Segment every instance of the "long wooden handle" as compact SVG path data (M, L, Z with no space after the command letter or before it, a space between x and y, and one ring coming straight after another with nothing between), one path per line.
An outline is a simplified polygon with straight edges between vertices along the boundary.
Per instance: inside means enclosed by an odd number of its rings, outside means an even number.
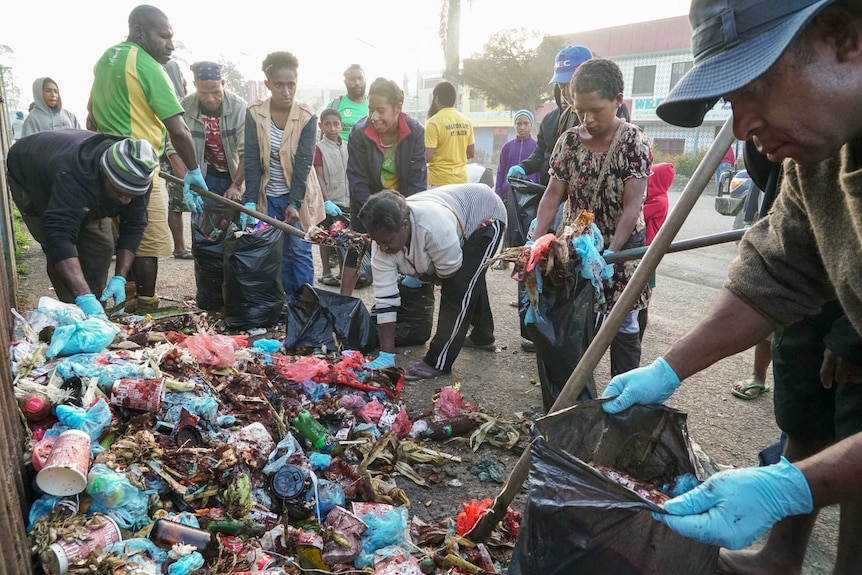
M724 154L733 141L732 124L732 115L726 121L686 186L679 200L647 250L642 260L616 303L570 376L550 410L549 415L571 406L580 394L629 313L634 307L642 291L703 191L711 181ZM516 463L492 506L465 536L475 542L485 541L495 526L502 518L527 477L530 466L530 450L528 446Z
M220 203L237 211L244 213L264 222L289 234L306 241L305 232L291 225L271 217L266 214L253 209L248 208L244 205L209 191L203 189L196 185L192 184L191 189L204 197ZM183 180L165 172L160 172L160 176L167 181L181 185L184 184Z

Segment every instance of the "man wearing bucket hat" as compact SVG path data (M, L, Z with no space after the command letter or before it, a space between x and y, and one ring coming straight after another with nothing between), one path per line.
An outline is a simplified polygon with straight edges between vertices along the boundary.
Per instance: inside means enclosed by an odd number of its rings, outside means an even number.
M693 0L690 15L695 65L658 108L657 114L667 122L686 127L697 126L721 97L733 106L734 135L741 140L751 140L771 161L785 161L782 188L771 212L754 225L744 237L724 288L703 320L652 365L615 377L603 395L616 397L604 405L607 411L616 413L636 403L660 403L667 399L684 379L723 358L752 347L773 331L818 313L823 306L837 299L846 314L834 327L862 332L862 210L860 206L862 155L862 2L846 0ZM862 442L859 393L862 376L862 352L857 348L826 350L821 371L822 386L846 392L852 397L828 405L808 406L796 417L833 417L833 436L789 441L780 464L721 473L685 496L669 501L658 519L684 535L736 549L749 545L777 521L765 547L757 553L722 553L722 570L733 573L799 573L817 508L834 503L843 504L835 573L858 572L862 513ZM849 435L844 440L812 456L819 449ZM776 415L783 406L776 400Z
M158 158L148 141L70 129L40 133L22 138L9 150L7 166L12 196L29 230L46 254L48 275L59 299L79 306L87 316L105 314L96 294L103 303L112 298L115 305L125 301L125 280L147 224L147 205ZM110 217L119 216L119 234L116 244L116 273L105 286L115 245Z

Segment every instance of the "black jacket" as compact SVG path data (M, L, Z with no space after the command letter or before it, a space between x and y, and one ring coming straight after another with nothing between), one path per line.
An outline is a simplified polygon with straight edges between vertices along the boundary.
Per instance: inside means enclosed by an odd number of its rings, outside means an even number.
M374 130L367 115L355 123L348 139L348 154L347 175L349 187L351 217L351 224L354 229L362 228L358 216L359 212L371 195L382 190L381 171L384 156L371 136ZM423 126L412 117L404 116L395 154L396 169L399 183L399 192L405 197L427 189L427 166L425 156L425 132Z
M147 208L149 193L136 197L127 205L121 206L105 200L101 191L100 160L105 150L124 137L108 134L98 134L89 131L69 129L36 133L18 140L10 149L7 160L9 177L14 185L26 191L29 201L14 197L20 212L42 218L47 242L42 247L49 261L53 263L77 256L76 242L81 228L90 220L119 216L120 226L117 248L136 252L147 224Z

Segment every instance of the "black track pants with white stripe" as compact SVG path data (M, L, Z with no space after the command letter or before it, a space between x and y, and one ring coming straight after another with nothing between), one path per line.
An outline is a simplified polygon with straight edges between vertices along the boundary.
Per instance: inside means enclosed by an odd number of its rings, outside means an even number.
M494 338L494 325L486 283L484 262L495 254L505 232L505 223L498 221L494 221L470 235L463 245L463 260L461 268L452 276L441 281L441 298L436 332L429 345L429 349L424 359L426 364L444 372L449 372L462 347L469 327L473 326L471 340L478 345L492 342Z

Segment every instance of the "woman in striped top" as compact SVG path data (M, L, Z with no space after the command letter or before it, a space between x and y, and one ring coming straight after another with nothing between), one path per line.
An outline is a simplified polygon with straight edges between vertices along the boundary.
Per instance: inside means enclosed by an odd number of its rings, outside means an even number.
M441 284L441 299L436 331L423 362L411 365L407 370L407 380L425 379L449 372L462 346L494 351L494 326L485 277L485 261L496 253L506 227L506 211L503 202L486 184L454 184L440 187L405 198L396 191L386 190L370 197L358 215L372 239L372 263L381 353L376 360L367 365L373 369L395 365L395 327L400 300L398 284L400 274Z

